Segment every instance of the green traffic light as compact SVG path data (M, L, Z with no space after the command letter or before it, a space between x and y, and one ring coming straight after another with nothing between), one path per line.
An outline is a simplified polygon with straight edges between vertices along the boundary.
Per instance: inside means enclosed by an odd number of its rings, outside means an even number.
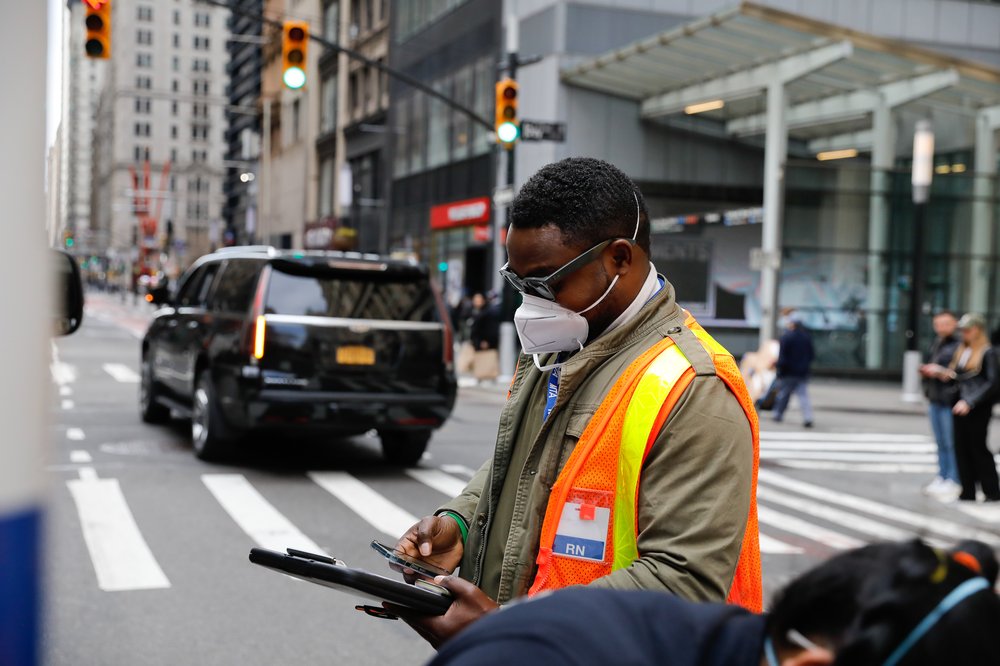
M512 143L519 138L520 131L519 126L512 122L504 122L498 126L496 131L499 141L506 143Z
M67 248L71 247L75 244L73 243L75 242L73 238L70 237L65 239L65 244Z
M283 73L283 81L287 88L295 90L302 88L306 82L306 76L304 70L298 67L290 67Z
M446 272L448 268L448 263L444 261L440 262L439 262L438 266L439 272Z

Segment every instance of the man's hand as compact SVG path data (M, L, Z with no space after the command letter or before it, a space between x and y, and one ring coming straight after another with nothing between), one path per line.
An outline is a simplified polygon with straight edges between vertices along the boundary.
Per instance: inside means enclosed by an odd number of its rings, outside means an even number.
M971 411L971 406L967 402L963 400L959 400L955 405L952 410L954 415L960 416L964 416L968 415Z
M476 620L500 607L477 587L470 582L454 576L436 577L434 582L450 591L454 599L446 614L439 616L415 615L400 607L390 604L384 604L385 608L402 619L436 649Z
M414 525L400 538L395 547L396 551L404 553L413 558L422 560L450 572L455 570L460 563L464 552L464 548L461 531L455 519L449 516L429 516L422 519Z

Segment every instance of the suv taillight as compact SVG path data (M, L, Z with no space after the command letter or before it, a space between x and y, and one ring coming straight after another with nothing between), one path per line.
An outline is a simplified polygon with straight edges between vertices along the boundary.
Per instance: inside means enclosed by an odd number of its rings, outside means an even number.
M250 320L252 324L250 343L250 352L255 360L259 360L263 358L265 350L266 332L266 320L264 312L264 304L270 272L270 267L266 266L262 271L259 278L253 302Z
M442 338L443 348L443 361L449 371L453 368L454 356L454 339L448 310L444 303L443 299L439 290L432 283L432 289L440 317L443 324Z

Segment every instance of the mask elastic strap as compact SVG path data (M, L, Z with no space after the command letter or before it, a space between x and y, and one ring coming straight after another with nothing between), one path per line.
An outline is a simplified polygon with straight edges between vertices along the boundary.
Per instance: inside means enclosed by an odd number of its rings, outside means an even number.
M632 240L636 242L639 229L640 219L640 209L638 199L634 190L633 195L636 202L637 210L636 225Z
M773 643L769 636L765 641L764 647L765 649L765 654L768 666L780 666L780 662L778 660Z
M896 666L906 655L918 641L926 635L943 616L963 601L974 594L991 587L986 578L978 577L967 581L958 586L941 601L910 633L886 660L882 666Z
M604 300L614 287L616 283L620 277L620 275L616 275L607 289L601 297L590 306L580 311L576 312L576 314L581 315L589 311L598 305Z
M540 354L532 354L533 361L537 369L543 372L549 371L565 365L566 361L559 362L544 366L541 365L539 359ZM584 345L578 340L574 340L579 346L581 352L584 348Z

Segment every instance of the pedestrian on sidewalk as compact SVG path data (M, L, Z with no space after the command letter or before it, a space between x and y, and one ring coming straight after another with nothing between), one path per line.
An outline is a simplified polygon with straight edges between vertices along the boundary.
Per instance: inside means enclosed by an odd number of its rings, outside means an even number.
M779 355L776 365L777 379L779 383L778 393L773 409L775 422L781 422L789 403L792 393L796 395L803 414L804 426L810 429L813 425L813 412L808 392L808 383L811 371L811 365L814 358L814 350L810 335L805 328L799 315L793 312L786 316L786 330L779 342Z
M938 451L939 474L923 489L926 494L953 499L958 495L961 489L954 449L954 428L952 411L959 398L959 386L948 378L946 371L960 343L957 333L958 320L952 311L942 310L934 316L932 322L936 337L927 354L925 364L921 366L920 372L923 377L923 389L928 401L928 412Z
M490 301L481 293L476 293L472 300L472 307L470 333L470 339L474 349L473 372L478 381L492 381L496 379L499 373L499 362L498 347L500 315L498 306Z
M993 456L987 447L988 428L1000 378L997 359L986 332L986 322L984 316L974 313L967 313L957 322L962 334L962 342L957 349L945 376L956 380L959 390L959 399L953 408L956 462L961 484L960 500L976 501L977 484L988 501L1000 501L1000 481Z

